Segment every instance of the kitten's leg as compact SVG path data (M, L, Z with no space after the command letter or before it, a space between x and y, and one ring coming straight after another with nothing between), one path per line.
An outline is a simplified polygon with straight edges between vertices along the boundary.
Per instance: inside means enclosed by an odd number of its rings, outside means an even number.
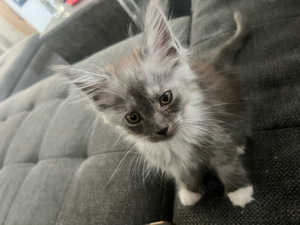
M237 52L243 47L247 40L250 34L250 26L246 20L242 15L240 12L236 11L234 14L234 18L237 26L237 29L233 37L232 37L226 42L212 59L211 65L212 64L221 69L225 66L230 65L234 62Z
M225 189L225 193L233 204L234 205L243 207L248 203L255 199L252 198L253 192L253 187L250 181L247 176L246 172L242 166L239 159L237 154L234 159L232 159L228 160L227 164L219 165L215 165L215 169L220 179L224 185Z
M201 199L202 195L196 192L189 191L189 190L182 186L179 188L178 194L182 204L186 206L190 206L195 204Z
M237 146L236 149L238 155L241 155L245 153L245 149L244 151L245 147L244 145L239 145L241 146Z
M199 176L194 176L187 173L188 174L183 174L179 177L175 176L177 186L178 190L178 194L182 204L186 206L189 205L193 205L197 203L201 198L204 193L204 190L202 182L202 178Z

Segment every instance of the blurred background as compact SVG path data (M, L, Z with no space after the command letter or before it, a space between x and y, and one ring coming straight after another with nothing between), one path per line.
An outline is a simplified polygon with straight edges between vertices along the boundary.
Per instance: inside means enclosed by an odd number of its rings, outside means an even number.
M147 4L148 0L0 0L0 57L3 53L26 37L38 33L42 35L47 33L74 14L81 14L85 11L91 10L91 6L96 7L98 11L102 12L98 14L106 14L106 19L110 18L111 14L116 12L116 7L118 7L124 12L118 14L120 19L124 22L123 26L119 27L120 34L115 35L116 41L111 40L108 44L112 44L126 37L127 27L130 18L134 25L135 30L142 29L142 20L141 13ZM189 12L190 3L188 4L183 4L183 1L171 1L174 5L176 14L181 14L176 16L181 16ZM112 7L107 7L107 2L110 2ZM105 18L96 22L100 23L104 22ZM99 49L104 47L100 43Z

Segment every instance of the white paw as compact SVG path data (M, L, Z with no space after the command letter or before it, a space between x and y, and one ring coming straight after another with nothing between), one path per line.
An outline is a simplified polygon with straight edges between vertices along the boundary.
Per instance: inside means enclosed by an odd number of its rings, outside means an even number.
M238 206L245 207L246 204L249 203L255 199L252 198L253 192L253 186L246 186L248 187L241 188L233 192L232 192L227 195L233 204L234 205Z
M181 201L183 205L188 206L196 204L201 198L202 196L198 193L193 192L189 191L186 189L182 189L180 190L179 190L178 194Z
M245 146L238 146L236 149L236 150L239 156L240 155L241 155L245 153L244 148L245 150Z

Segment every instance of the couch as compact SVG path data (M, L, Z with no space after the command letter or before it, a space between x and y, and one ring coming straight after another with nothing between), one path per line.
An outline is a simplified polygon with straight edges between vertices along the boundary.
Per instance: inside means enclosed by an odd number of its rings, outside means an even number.
M242 159L251 175L254 187L254 201L243 208L232 206L229 200L223 196L223 187L217 179L208 174L205 179L206 187L205 196L194 206L187 207L182 205L176 195L176 188L172 180L166 179L163 174L151 173L146 177L143 173L143 163L130 144L126 143L114 130L105 124L91 108L89 100L81 93L76 92L76 87L68 84L67 79L59 74L51 75L0 102L0 224L33 225L47 224L68 225L119 224L144 224L160 221L171 221L176 224L300 224L300 128L300 75L300 4L294 0L250 1L192 0L191 15L178 18L172 21L172 29L182 33L182 43L193 50L192 58L205 61L217 47L231 36L236 29L233 17L234 10L239 9L249 20L252 30L252 35L247 45L240 53L236 60L235 65L242 81L247 85L253 116L253 136L249 139L246 152ZM105 64L119 61L133 50L135 41L141 37L137 35L76 62L76 66L84 68L97 67ZM6 80L18 79L11 74Z

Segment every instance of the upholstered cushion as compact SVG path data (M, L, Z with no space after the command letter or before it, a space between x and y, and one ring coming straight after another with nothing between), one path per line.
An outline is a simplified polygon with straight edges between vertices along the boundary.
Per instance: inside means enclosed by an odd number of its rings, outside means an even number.
M30 62L32 58L41 45L39 41L38 35L34 35L21 42L16 46L12 49L8 51L3 55L1 56L0 61L0 102L10 96L22 76L23 72L26 68Z
M64 64L67 62L56 53L51 50L50 48L45 45L39 35L34 35L27 38L19 43L0 57L0 102L20 91L27 88L37 82L53 74L53 72L48 67L51 65L60 64Z
M66 83L67 79L59 75L55 75L7 99L0 104L0 224L38 225L57 224L69 225L102 224L143 224L163 220L172 220L174 189L173 184L157 175L151 174L144 180L143 164L135 154L135 150L108 126L104 124L90 108L90 103L83 93L74 95L75 86ZM89 67L103 63L116 61L130 53L140 37L136 36L93 56L77 65ZM188 41L189 17L180 18L173 22L174 27L184 31L184 40Z
M248 0L241 1L233 0L229 1L217 0L194 0L190 40L191 46L194 50L194 59L206 59L219 46L234 34L236 28L232 13L238 9L248 18L252 28L252 35L247 45L241 52L237 59L235 66L240 73L240 77L249 88L249 97L253 110L253 143L249 142L245 160L253 181L255 201L244 208L233 207L228 200L222 196L221 184L214 180L207 180L207 194L195 207L183 207L177 198L175 205L174 214L174 222L180 224L300 224L300 172L299 168L300 160L300 99L300 5L298 1L289 0L285 1L277 0L270 1Z

